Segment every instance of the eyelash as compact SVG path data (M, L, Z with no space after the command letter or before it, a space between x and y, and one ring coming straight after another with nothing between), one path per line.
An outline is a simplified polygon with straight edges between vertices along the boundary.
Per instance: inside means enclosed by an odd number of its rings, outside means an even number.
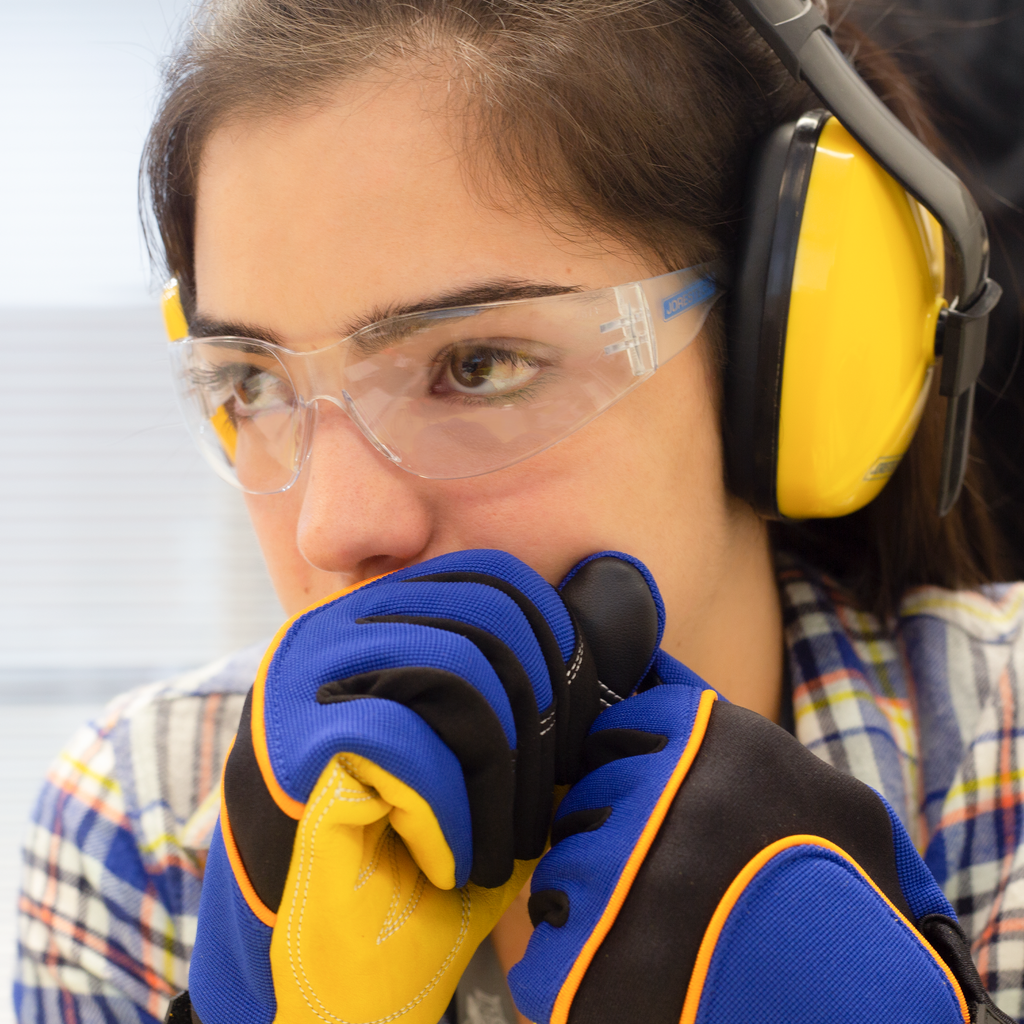
M245 379L250 369L246 364L235 363L217 366L213 368L204 369L194 368L190 371L189 378L192 383L207 392L222 390L226 387L231 387Z
M440 351L432 358L429 391L432 397L451 405L470 406L488 406L527 402L533 399L543 387L553 382L557 374L552 365L537 357L524 357L522 353L494 346L478 346L474 349L506 364L513 364L519 359L527 358L537 366L541 375L513 391L490 395L473 395L458 391L437 389L441 375L453 352L465 342L451 344ZM260 367L245 363L229 363L207 368L194 368L190 375L192 382L207 393L222 393L226 390L233 391L253 373L264 372Z
M190 374L190 380L198 386L207 390L215 390L232 389L257 374L268 374L272 377L277 377L270 368L248 363L239 362L222 364L211 368L193 368Z
M462 342L449 345L434 356L432 360L433 371L430 392L434 397L453 405L487 406L532 400L540 389L543 381L539 378L534 380L513 391L487 396L474 396L463 392L434 390L438 382L439 374L457 347L466 343ZM518 358L522 358L522 354L506 349L481 345L474 347L475 351L489 354L496 357L498 361L511 364ZM544 385L553 379L552 366L539 359L534 359L539 369L543 371Z

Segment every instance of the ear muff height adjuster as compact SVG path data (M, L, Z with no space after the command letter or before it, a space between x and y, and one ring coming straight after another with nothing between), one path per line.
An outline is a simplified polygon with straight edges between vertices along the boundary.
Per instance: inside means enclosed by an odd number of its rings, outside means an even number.
M940 488L940 515L945 515L955 501L966 470L969 446L975 387L984 362L989 315L1002 296L1002 286L987 277L980 296L965 311L949 307L941 313L936 335L935 355L943 360L939 392L948 399L950 406L945 425L943 476Z

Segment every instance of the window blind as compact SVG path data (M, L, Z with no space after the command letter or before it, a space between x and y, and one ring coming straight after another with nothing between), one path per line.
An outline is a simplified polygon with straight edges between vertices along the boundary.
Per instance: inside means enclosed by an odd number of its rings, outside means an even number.
M141 308L0 310L0 365L4 366L0 424L0 699L36 699L65 692L81 700L202 662L271 634L282 619L239 494L214 475L197 454L182 424L171 389L160 313L154 306Z

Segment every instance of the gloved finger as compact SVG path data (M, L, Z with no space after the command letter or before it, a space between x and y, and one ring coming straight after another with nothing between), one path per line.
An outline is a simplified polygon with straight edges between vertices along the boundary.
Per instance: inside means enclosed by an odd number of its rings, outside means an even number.
M347 806L340 807L336 818L339 823L357 825L374 823L386 815L393 830L402 838L414 862L432 884L440 889L455 888L455 859L430 804L420 794L372 761L346 751L335 757L347 777L358 783L359 787L351 787L336 799L345 801ZM377 804L383 805L384 815L377 813Z
M550 796L554 783L555 757L555 710L550 672L564 676L565 668L552 635L549 647L554 647L557 664L549 669L535 627L530 624L517 602L494 586L463 582L422 582L410 580L395 586L370 588L350 598L356 623L406 623L454 633L476 646L493 669L504 688L512 714L516 739L516 779L514 815L515 856L523 860L538 856L543 849L550 816Z
M572 737L570 743L578 761L584 738L600 711L630 695L650 669L664 631L665 613L661 595L648 569L636 559L621 553L608 551L589 556L573 568L559 586L559 593L585 640L594 662L597 683L586 701L578 690L573 705L573 719L568 729Z
M222 816L238 852L240 865L234 865L240 891L253 890L245 899L256 918L266 923L278 911L292 854L297 826L307 805L284 792L269 765L266 734L259 716L253 716L255 687L246 698L236 738L224 768ZM332 743L376 764L384 765L389 774L420 795L432 810L435 820L454 861L454 873L464 881L469 875L473 852L470 809L461 765L453 752L420 716L411 710L391 701L352 701L343 723L333 722ZM324 761L325 767L334 755L333 751Z
M319 1024L323 1021L410 1020L428 1024L440 1019L474 950L524 883L532 865L521 862L503 887L485 890L473 886L444 890L431 884L422 863L394 828L382 819L366 827L352 823L360 817L359 800L379 800L378 784L401 801L410 797L401 784L365 760L342 754L332 759L313 788L297 832L283 900L270 944L270 966L273 977L277 1020L297 1024ZM403 810L415 814L414 802L407 802Z
M516 855L515 805L516 779L515 762L516 732L509 703L495 671L476 646L457 634L404 623L380 623L352 627L357 637L350 641L346 630L339 631L339 642L347 647L349 676L325 683L316 692L316 713L304 717L318 732L307 731L308 760L311 765L323 764L336 750L352 704L370 699L394 702L418 714L455 755L461 766L472 824L472 865L469 878L484 886L499 886L509 878ZM371 735L356 739L356 749L390 771L395 755L395 737L376 743ZM550 801L550 774L546 794Z
M561 756L571 693L594 694L592 663L557 592L534 571L504 552L478 551L447 555L373 581L351 594L309 610L290 624L264 662L266 687L257 686L257 696L269 694L261 720L270 723L267 743L282 790L301 803L325 761L337 750L329 720L308 699L311 687L321 704L371 695L411 706L451 745L462 765L474 824L473 880L482 885L502 885L515 860L540 856L546 840L554 782L576 777L579 755ZM491 718L499 721L505 740L497 737ZM288 735L302 734L303 744L289 743ZM468 688L478 690L484 701L475 700ZM419 678L413 670L435 670Z
M615 704L601 714L588 741L592 770L571 790L560 805L552 829L552 849L543 857L533 875L529 907L535 930L524 958L510 971L509 982L519 1010L533 1022L564 1021L594 955L609 932L680 785L697 755L716 694L680 665L671 685L660 686ZM615 747L631 756L610 758Z
M551 708L552 690L549 672L533 630L517 605L508 596L489 587L472 584L408 583L387 591L373 590L354 596L352 603L356 624L387 622L419 625L454 633L470 641L485 655L500 678L513 709L517 732L521 723L535 722L539 712Z
M570 661L575 649L575 637L573 625L554 588L526 564L508 553L496 550L478 549L444 555L394 573L368 585L367 589L384 581L475 582L495 588L508 595L520 608L534 630L549 666L556 666L559 658L563 664Z
M544 735L554 741L555 781L562 784L576 780L578 764L578 746L583 734L574 724L578 719L593 720L593 666L589 651L566 608L554 590L540 575L513 556L501 551L471 550L437 558L394 574L386 579L447 583L474 583L498 590L514 601L530 625L543 654L554 695L554 730L550 731L551 717L538 699ZM542 850L547 821L543 827L533 830L533 846Z

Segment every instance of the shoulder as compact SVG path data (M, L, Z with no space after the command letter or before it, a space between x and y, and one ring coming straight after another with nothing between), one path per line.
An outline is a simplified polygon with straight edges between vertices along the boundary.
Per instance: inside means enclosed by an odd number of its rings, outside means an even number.
M167 999L186 985L205 856L218 813L219 775L259 662L260 649L249 649L192 672L131 690L110 702L102 712L76 732L53 764L44 783L25 839L19 912L19 961L16 990L22 1003L49 1005L57 993L73 992L83 1020L101 1004L125 1021L162 1019Z
M138 827L145 829L159 806L164 828L175 828L187 848L205 850L217 811L216 797L222 765L236 730L245 696L254 681L265 644L232 654L202 668L127 693L107 706L101 724L110 744L114 767L129 807L147 812ZM211 805L203 815L204 801ZM198 811L202 820L194 820Z
M1024 583L989 585L975 590L952 591L934 587L915 588L905 595L899 610L899 629L904 655L915 682L921 738L922 767L926 785L925 810L932 830L943 833L947 856L959 857L966 863L988 862L981 842L968 838L966 830L982 836L996 848L1016 849L1018 839L1005 835L994 809L1015 806L1018 815L1024 796L1008 766L1019 764L1024 754Z
M989 988L1019 1008L1024 988L1024 955L1020 941L1020 922L1024 913L1024 893L1019 882L1024 870L1024 847L1019 826L1024 803L1018 768L1024 757L1024 584L1014 583L957 592L924 586L908 592L900 605L899 626L907 662L915 676L920 737L922 805L929 839L925 861L946 892L974 945L973 952Z
M778 555L778 573L797 737L820 756L885 793L915 838L925 834L917 821L923 790L930 824L933 828L953 776L978 736L990 736L995 721L1012 732L1024 702L1018 701L1018 661L1024 666L1024 584L1009 584L968 591L950 591L935 587L918 587L905 594L897 616L884 620L859 607L852 595L840 584L796 557Z
M66 837L75 817L96 827L102 819L110 828L130 832L148 870L161 871L183 851L205 850L217 811L215 798L222 764L236 729L244 699L258 667L262 648L248 648L190 672L130 690L111 701L96 717L83 725L68 742L50 769L35 814L36 825L55 827Z
M1011 647L1024 641L1024 582L990 584L973 590L954 591L932 586L914 587L903 596L899 611L900 623L908 623L916 619L932 620L945 630L961 634L983 643Z
M1024 583L1009 583L957 591L928 586L910 589L901 601L897 626L925 708L930 704L957 721L957 731L964 740L976 731L983 710L1001 706L1003 717L1012 710L1015 718L1019 709L1024 667Z
M913 587L904 594L896 616L885 621L859 607L851 594L838 582L795 557L785 554L778 555L778 578L789 645L817 638L851 646L861 662L878 663L899 659L919 683L956 683L972 671L963 659L969 649L989 660L991 669L998 670L1024 648L1024 582L993 584L969 590L950 590L934 586Z

